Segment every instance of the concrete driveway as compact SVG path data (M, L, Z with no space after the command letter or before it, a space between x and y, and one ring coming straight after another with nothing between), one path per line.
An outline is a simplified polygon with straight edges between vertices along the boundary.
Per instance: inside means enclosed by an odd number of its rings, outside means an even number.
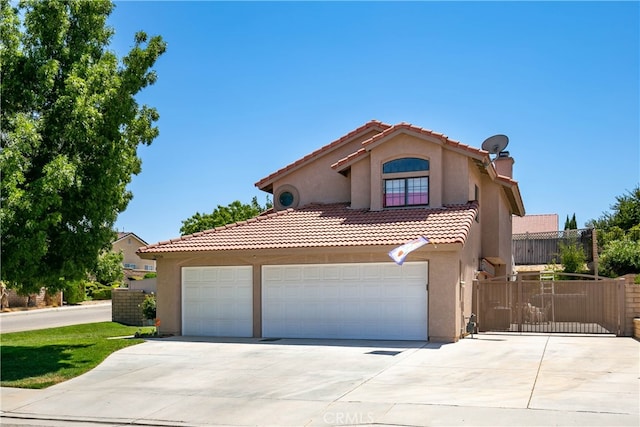
M640 420L639 401L640 343L632 338L582 336L484 334L453 344L444 345L416 342L292 340L267 341L171 338L151 341L119 351L94 370L80 377L45 390L25 390L2 388L2 425L55 426L75 421L74 425L169 425L173 426L242 425L286 426L367 425L377 424L410 426L453 425L529 426L556 425L594 426L639 426Z

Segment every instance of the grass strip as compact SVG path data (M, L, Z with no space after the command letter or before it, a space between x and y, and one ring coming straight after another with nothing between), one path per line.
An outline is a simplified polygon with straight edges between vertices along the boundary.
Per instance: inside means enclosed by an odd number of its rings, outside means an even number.
M143 328L132 326L127 326L112 322L101 322L32 331L0 334L0 386L21 388L42 389L78 376L94 368L114 352L123 348L143 342L143 339L130 338L110 339L114 337L133 336L137 331L148 332L151 328Z

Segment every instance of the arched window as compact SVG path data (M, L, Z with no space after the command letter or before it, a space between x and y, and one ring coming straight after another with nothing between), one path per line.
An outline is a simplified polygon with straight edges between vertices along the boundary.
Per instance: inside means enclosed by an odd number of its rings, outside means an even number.
M416 158L402 158L387 162L383 164L383 174L392 173L406 172L423 171L429 171L429 161L424 159Z
M400 158L384 163L382 169L384 185L384 207L428 205L429 201L428 192L428 183L429 161L425 159L415 158Z

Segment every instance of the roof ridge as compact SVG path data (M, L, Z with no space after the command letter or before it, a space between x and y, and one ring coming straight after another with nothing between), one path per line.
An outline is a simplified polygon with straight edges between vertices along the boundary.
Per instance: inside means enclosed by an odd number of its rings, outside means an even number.
M375 135L361 143L361 148L337 161L330 166L335 170L357 158L362 156L368 151L366 147L373 144L378 141L387 137L391 134L399 130L409 130L424 135L435 137L441 140L445 145L480 155L488 155L489 153L483 150L460 142L451 138L445 134L411 124L407 122L400 122L389 127L380 133Z
M254 185L258 187L269 181L278 175L284 172L302 164L306 161L344 142L362 132L370 128L377 126L385 129L391 127L391 125L382 122L378 120L371 120L342 136L328 143L297 160L281 168L256 182Z

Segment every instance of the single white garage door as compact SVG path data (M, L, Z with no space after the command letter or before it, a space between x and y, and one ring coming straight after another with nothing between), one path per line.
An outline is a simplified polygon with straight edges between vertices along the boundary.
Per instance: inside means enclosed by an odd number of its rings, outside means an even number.
M362 339L427 340L427 294L428 262L411 262L399 266L394 263L372 263L262 266L262 325L264 337Z
M253 274L251 266L225 266L223 267L183 267L182 272L182 334L190 336L249 337L253 336L253 294L252 290Z

